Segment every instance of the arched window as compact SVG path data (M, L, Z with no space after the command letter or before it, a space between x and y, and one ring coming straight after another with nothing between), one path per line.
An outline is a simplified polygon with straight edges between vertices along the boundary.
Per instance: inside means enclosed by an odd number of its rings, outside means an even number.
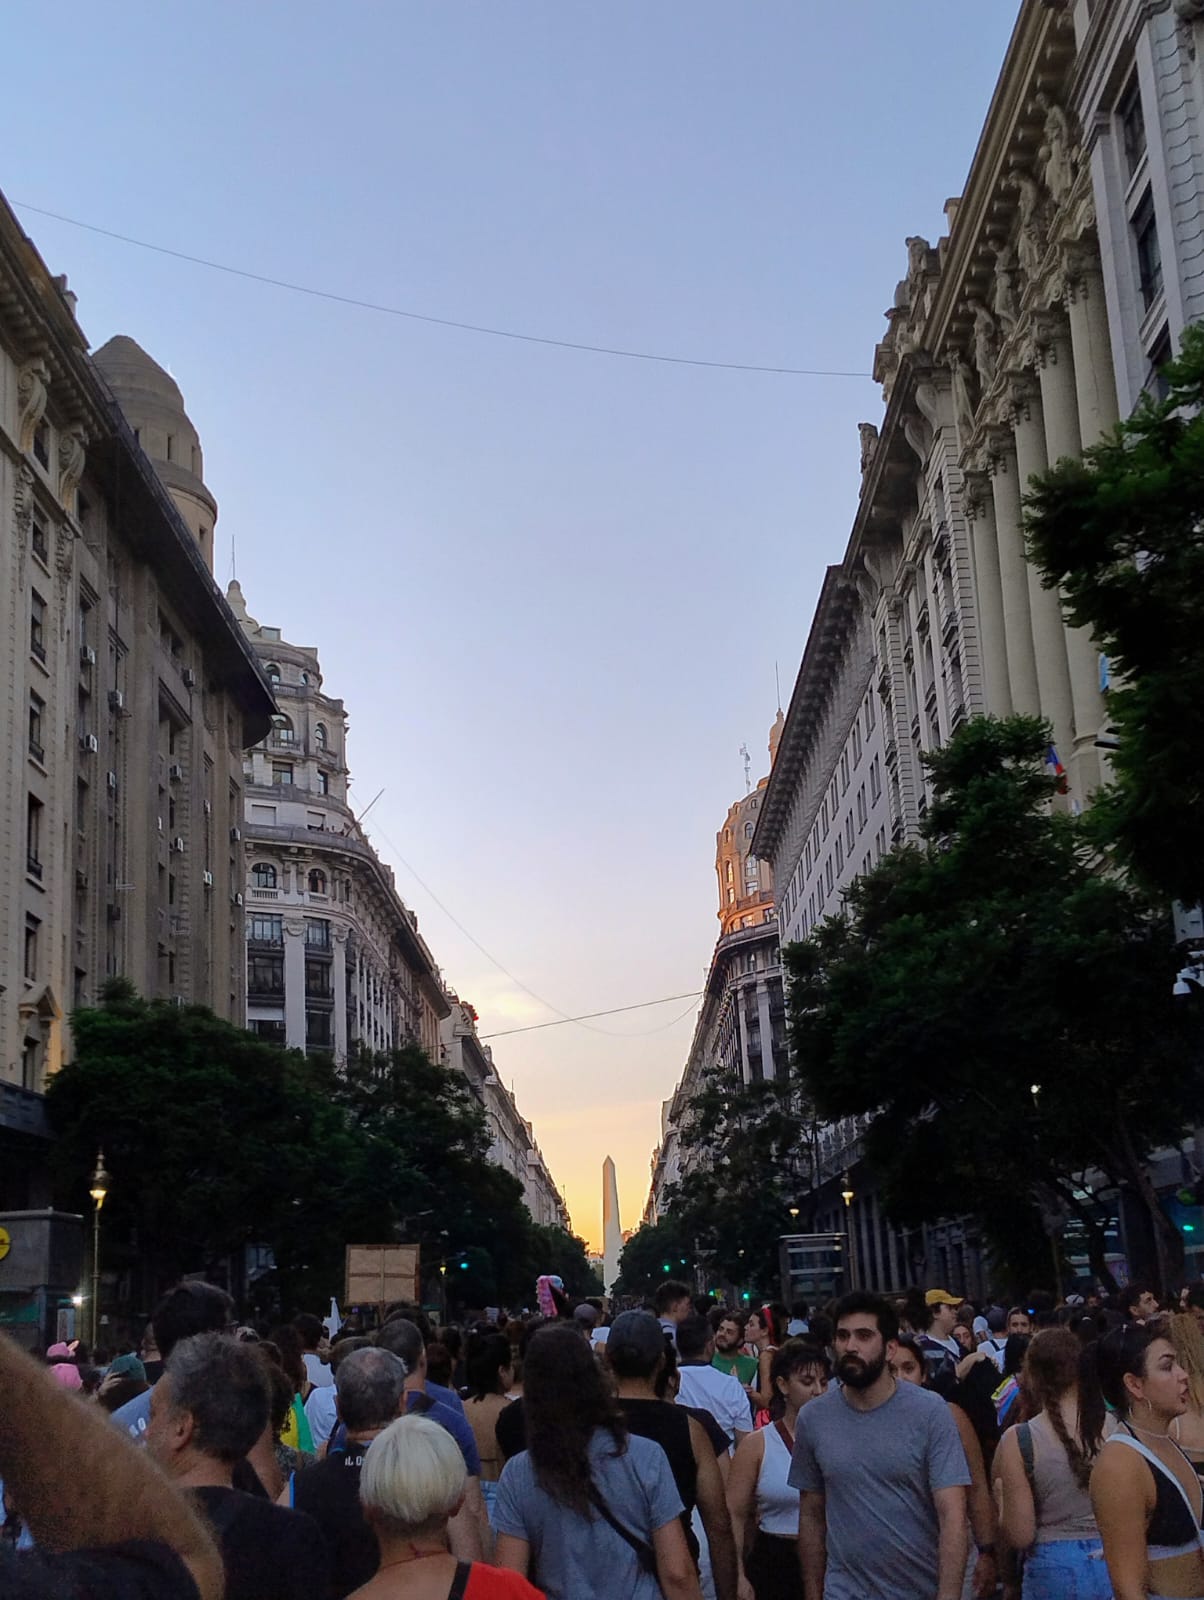
M327 879L325 873L319 869L310 869L308 876L308 892L326 895L327 891Z
M319 751L326 751L328 747L328 739L327 730L324 724L318 723L315 727L315 742L316 746Z
M277 888L277 870L274 864L264 862L256 862L252 868L252 881L255 888L272 889Z
M274 684L279 684L282 680L281 669L276 663L268 663L265 667L265 672L269 680Z
M295 739L294 727L290 718L283 714L278 713L272 717L273 731L273 737L276 742L284 744L292 744Z
M725 874L727 884L733 883L734 879L733 864L730 859L725 863L726 869Z
M746 821L744 825L744 835L746 839L751 839L753 836L755 824L751 821Z

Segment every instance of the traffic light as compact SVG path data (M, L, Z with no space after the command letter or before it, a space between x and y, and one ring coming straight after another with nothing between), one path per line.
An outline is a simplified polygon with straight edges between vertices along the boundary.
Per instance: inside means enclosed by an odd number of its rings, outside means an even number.
M469 1268L469 1264L467 1260L462 1260L459 1264L460 1270L467 1271Z
M671 1270L671 1263L667 1262L663 1262L663 1271L668 1274Z
M741 1297L743 1301L747 1302L751 1299L749 1291L744 1291Z

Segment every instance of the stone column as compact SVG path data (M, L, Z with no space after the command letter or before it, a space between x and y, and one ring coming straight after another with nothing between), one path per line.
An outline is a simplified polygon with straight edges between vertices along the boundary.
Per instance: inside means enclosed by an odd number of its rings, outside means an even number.
M1119 420L1114 369L1103 282L1097 264L1097 253L1084 243L1069 247L1066 253L1066 303L1071 339L1081 442L1084 449L1093 444Z
M970 529L974 566L984 703L989 714L1007 716L1012 710L997 534L993 498L988 474L983 470L964 474L964 502Z
M288 1047L304 1050L306 1043L305 990L305 927L303 918L284 918L285 939L284 963L285 977L285 1013L286 1043Z
M1050 312L1036 319L1037 355L1048 460L1079 456L1081 449L1077 363L1072 353L1072 340L1066 319L1058 312ZM1103 707L1099 684L1099 651L1088 630L1068 625L1063 618L1072 707L1072 740L1062 757L1070 772L1070 786L1074 799L1082 804L1101 781L1099 754L1095 747L1095 738L1103 719Z
M347 1007L346 962L348 929L344 926L335 926L334 931L333 972L334 1004L334 1046L336 1057L339 1061L345 1061L348 1053L348 1026Z
M772 1081L776 1075L773 1054L773 1038L770 1011L768 986L764 978L759 976L756 987L761 1053L761 1073L764 1081Z
M990 468L1006 658L1011 710L1017 714L1038 715L1040 706L1030 618L1028 581L1021 528L1021 505L1014 438L1011 429L997 427L989 430Z
M1073 747L1073 710L1061 604L1058 592L1045 587L1036 565L1025 560L1040 713L1052 723L1055 744L1060 753ZM1020 495L1027 492L1030 478L1047 470L1047 458L1044 421L1039 393L1031 375L1025 372L1013 387L1013 424Z

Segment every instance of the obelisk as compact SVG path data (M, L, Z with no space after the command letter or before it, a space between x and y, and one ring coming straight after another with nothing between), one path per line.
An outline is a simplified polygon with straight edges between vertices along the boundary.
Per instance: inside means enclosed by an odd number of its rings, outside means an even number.
M603 1203L603 1271L605 1291L609 1294L619 1275L620 1258L623 1246L615 1165L611 1157L607 1156L604 1161L602 1171Z

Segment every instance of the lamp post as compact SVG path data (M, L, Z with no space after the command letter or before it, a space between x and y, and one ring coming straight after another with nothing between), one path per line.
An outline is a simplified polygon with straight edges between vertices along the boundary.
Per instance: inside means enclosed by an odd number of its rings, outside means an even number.
M842 1178L841 1197L844 1203L846 1212L846 1239L848 1256L849 1289L857 1288L857 1266L854 1239L851 1223L851 1206L854 1198L854 1194L849 1173L845 1171Z
M99 1256L100 1213L107 1194L110 1179L104 1165L103 1150L98 1150L97 1163L91 1181L90 1196L94 1204L91 1327L91 1348L94 1356L98 1333Z

